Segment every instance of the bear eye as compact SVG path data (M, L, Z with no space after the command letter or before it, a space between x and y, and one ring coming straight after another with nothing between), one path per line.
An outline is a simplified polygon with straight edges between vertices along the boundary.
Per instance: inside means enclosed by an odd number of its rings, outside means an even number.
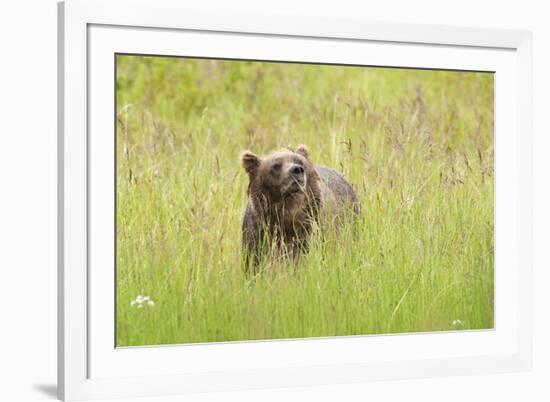
M282 165L281 163L277 163L272 166L272 172L279 172L281 169Z

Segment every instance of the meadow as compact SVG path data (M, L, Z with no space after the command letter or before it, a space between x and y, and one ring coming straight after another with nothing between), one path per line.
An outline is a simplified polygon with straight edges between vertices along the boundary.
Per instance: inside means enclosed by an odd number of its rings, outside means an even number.
M151 345L494 328L494 289L493 74L485 73L170 58L118 55L117 60L116 207L116 346ZM299 260L298 269L289 269L285 262L268 264L260 275L250 279L243 271L241 244L241 220L247 200L247 176L237 160L241 150L249 149L258 154L306 143L314 162L337 169L355 186L363 208L355 226L313 240L311 250Z

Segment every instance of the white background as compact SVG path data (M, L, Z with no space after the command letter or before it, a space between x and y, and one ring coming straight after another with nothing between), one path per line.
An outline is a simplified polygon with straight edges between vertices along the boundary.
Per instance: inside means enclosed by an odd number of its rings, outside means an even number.
M56 356L56 0L20 0L0 5L0 236L0 401L42 401L55 399ZM544 1L528 0L508 2L488 0L433 1L427 0L340 1L273 0L262 2L251 0L231 0L233 11L251 12L269 11L283 14L488 27L526 29L534 31L534 150L535 206L534 270L535 366L531 373L360 384L229 393L155 399L161 401L255 401L306 400L325 401L340 400L475 401L479 400L518 401L550 401L550 289L550 259L547 253L550 243L550 179L550 138L549 100L550 80L550 26ZM216 5L214 1L201 0L198 4L204 8ZM227 8L229 3L220 0L221 8Z

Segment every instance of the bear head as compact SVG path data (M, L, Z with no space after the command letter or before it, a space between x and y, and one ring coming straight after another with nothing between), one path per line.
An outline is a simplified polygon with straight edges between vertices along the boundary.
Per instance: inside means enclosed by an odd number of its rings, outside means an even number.
M319 206L320 198L320 180L314 165L311 161L309 152L306 146L300 145L296 150L288 149L274 152L266 156L260 157L248 150L241 153L241 163L249 177L248 193L253 206L258 213L263 213L283 208L292 209L312 210Z

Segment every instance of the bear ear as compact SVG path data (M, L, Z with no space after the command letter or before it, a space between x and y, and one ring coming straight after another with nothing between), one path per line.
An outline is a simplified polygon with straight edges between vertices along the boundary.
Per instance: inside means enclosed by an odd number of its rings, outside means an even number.
M303 145L299 145L295 152L302 155L303 156L307 159L309 159L310 153L309 154L309 150L305 145L301 144Z
M260 164L260 159L255 154L248 150L246 150L241 153L240 158L241 164L245 170L249 175L252 175L256 170Z

